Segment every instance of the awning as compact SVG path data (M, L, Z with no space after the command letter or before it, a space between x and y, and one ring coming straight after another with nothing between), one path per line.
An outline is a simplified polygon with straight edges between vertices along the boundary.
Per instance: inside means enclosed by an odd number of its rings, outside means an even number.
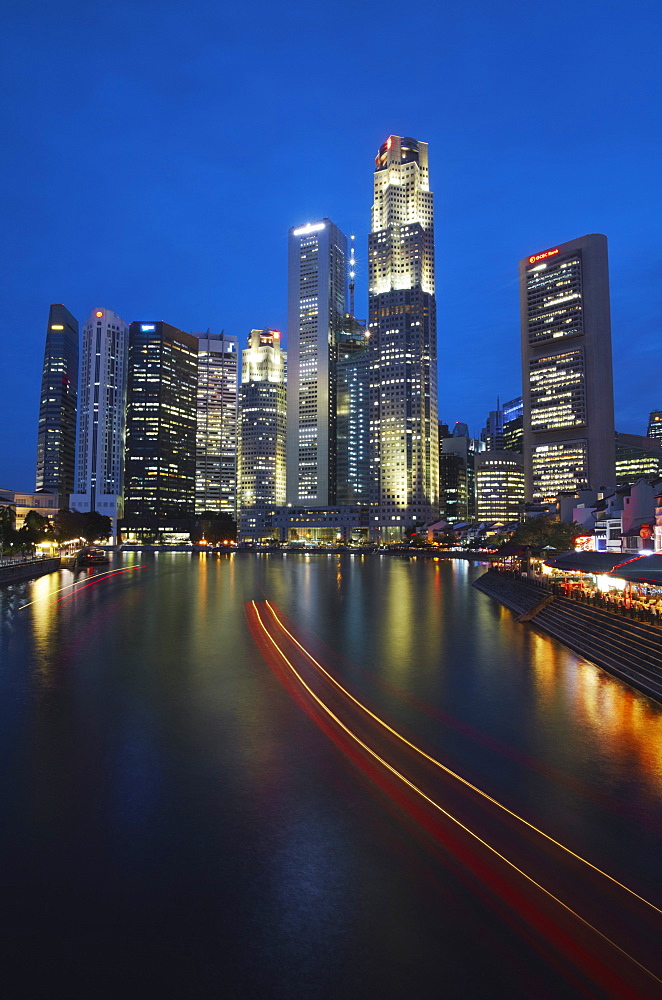
M611 570L608 575L613 578L621 579L631 582L649 583L662 585L662 552L638 557L631 561Z
M634 558L623 553L617 553L577 550L573 550L545 560L545 565L554 569L595 574L607 574L620 564L628 563ZM634 557L637 561L640 557Z
M494 553L493 558L496 559L504 557L519 556L526 554L527 550L526 546L515 544L517 543L508 542L498 548L498 550Z

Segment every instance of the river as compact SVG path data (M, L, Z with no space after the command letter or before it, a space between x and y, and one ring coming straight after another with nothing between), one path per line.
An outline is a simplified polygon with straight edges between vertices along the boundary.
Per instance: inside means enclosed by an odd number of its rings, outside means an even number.
M0 763L5 995L85 997L360 998L562 998L659 996L659 912L662 902L659 838L662 827L662 707L528 626L470 584L485 569L460 560L418 560L386 555L237 554L123 553L108 566L59 573L0 589Z

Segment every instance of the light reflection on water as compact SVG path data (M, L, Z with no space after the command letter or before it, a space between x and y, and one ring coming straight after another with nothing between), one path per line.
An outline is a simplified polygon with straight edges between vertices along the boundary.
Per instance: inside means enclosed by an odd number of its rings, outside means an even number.
M113 565L147 569L109 579L60 602L58 589L84 578L65 571L1 592L0 737L6 767L1 779L12 789L14 841L4 861L28 871L36 846L54 865L66 863L74 886L87 879L111 912L121 900L174 900L204 939L196 913L209 890L211 913L222 900L233 900L237 929L233 947L270 982L279 961L269 949L275 921L287 962L313 976L314 954L330 936L339 952L324 968L338 978L343 961L358 982L399 944L404 965L421 963L433 976L441 941L448 940L445 962L473 961L468 996L505 974L502 996L520 995L502 968L474 953L489 918L482 912L469 917L466 932L450 929L431 889L430 862L339 757L274 679L247 633L244 602L268 598L290 618L355 692L483 787L520 807L533 819L640 881L649 873L662 814L662 708L525 624L469 584L483 570L462 560L438 562L376 556L158 554L125 553ZM38 912L45 885L36 877L22 892ZM380 978L382 997L403 995L403 980ZM317 996L308 980L289 996ZM263 950L257 955L244 940L252 935ZM71 917L78 930L85 924L83 911ZM80 870L71 858L91 855ZM425 996L420 980L411 994ZM124 881L124 864L136 883Z

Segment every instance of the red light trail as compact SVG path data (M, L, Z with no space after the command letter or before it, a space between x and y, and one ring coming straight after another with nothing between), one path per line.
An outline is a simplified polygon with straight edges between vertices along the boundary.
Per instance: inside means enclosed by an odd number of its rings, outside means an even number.
M247 618L253 635L272 669L300 706L355 764L418 823L517 914L529 929L533 927L547 945L562 953L572 966L614 997L636 999L658 996L662 980L632 953L639 943L638 931L662 915L661 909L422 750L353 696L300 642L268 600L259 606L253 601L247 607ZM615 932L629 932L628 949L615 942ZM579 913L575 900L592 907L591 920ZM613 924L606 934L595 925L602 919ZM479 818L476 807L482 804L488 815ZM452 813L448 798L458 798ZM541 878L554 885L554 892L547 888ZM438 787L440 782L450 783L446 789ZM318 693L321 684L325 697Z

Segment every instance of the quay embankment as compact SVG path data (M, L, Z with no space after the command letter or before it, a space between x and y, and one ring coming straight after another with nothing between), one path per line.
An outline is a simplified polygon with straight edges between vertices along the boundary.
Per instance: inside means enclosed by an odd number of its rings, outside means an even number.
M10 584L24 580L38 577L55 571L60 568L61 562L59 557L45 559L37 558L18 561L10 560L3 560L0 564L0 585Z
M574 598L553 592L541 584L494 570L489 570L474 582L475 587L514 612L518 621L530 624L658 702L662 702L662 627Z

